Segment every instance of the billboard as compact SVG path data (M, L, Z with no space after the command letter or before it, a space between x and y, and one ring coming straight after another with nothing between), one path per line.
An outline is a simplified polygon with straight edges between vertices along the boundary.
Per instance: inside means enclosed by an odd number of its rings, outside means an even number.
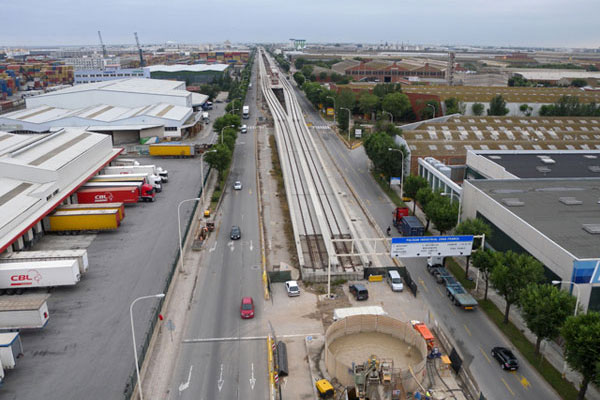
M434 236L404 237L392 238L391 249L391 257L419 257L442 256L467 256L471 254L473 242L473 235L451 235L449 236Z

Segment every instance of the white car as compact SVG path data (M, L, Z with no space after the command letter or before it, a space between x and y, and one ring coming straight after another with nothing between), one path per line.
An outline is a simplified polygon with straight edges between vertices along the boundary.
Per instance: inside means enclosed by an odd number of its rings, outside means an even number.
M248 133L247 132L247 125L242 125L240 130L242 134Z
M296 281L286 281L285 284L286 290L289 298L290 297L299 296L300 292L299 287Z
M242 185L241 181L236 181L233 186L234 190L242 190Z

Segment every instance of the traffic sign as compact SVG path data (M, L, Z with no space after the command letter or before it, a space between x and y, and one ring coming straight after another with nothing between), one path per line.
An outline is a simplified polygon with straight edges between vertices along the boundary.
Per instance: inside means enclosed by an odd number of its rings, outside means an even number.
M391 257L419 257L442 256L467 256L471 254L473 242L473 235L450 235L448 236L431 236L409 237L402 237L392 238L391 253Z

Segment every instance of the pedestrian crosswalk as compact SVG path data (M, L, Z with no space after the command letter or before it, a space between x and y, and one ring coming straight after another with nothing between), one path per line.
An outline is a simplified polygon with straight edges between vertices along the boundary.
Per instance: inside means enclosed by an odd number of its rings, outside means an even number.
M312 128L319 130L326 130L331 129L331 126L329 125L313 125Z

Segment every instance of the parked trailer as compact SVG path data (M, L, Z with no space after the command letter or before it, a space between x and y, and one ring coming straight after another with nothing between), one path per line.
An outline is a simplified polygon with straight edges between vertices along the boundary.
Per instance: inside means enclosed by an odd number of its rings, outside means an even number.
M152 174L156 175L160 177L162 182L164 183L168 182L168 171L154 165L132 165L130 166L111 166L105 167L102 173L107 174L128 174L145 173Z
M194 145L190 145L170 143L163 143L159 144L153 144L149 145L149 156L160 156L183 157L194 157L196 154Z
M393 221L392 221L394 228L395 226L400 234L401 232L401 222L403 218L409 216L409 208L407 207L398 207L394 210L393 215Z
M136 166L140 165L138 161L134 159L118 158L114 160L111 163L112 166Z
M78 260L80 273L83 274L87 272L89 267L87 252L85 249L76 249L72 250L58 250L36 251L23 251L0 254L0 263L30 261L45 261L65 259L74 259Z
M105 203L114 202L135 203L139 201L155 201L155 193L154 188L150 185L131 182L87 182L80 188L84 189L95 189L97 193L96 195L89 194L88 201L79 201L79 194L85 190L78 190L78 203ZM126 187L131 193L126 193Z
M417 217L413 216L406 216L402 218L400 225L400 231L403 236L423 236L425 232L425 228Z
M16 360L23 354L23 350L19 332L7 332L3 333L0 333L0 361L4 369L13 369L16 365Z
M17 263L8 263L0 265L0 289L18 289L40 287L71 286L79 282L81 276L77 260L54 260L50 261L23 262Z
M0 296L0 330L35 329L43 328L48 323L49 317L47 302L50 295L46 294L25 294L21 295Z
M446 286L446 293L451 300L455 305L460 307L466 310L474 310L479 303L464 289L460 283L456 282L457 283L450 284Z
M97 175L89 179L88 182L132 182L152 185L157 192L162 192L161 178L157 175L145 173L137 173L135 174L125 174Z
M71 211L84 210L107 209L115 209L119 211L119 217L121 221L125 218L124 202L115 202L113 203L92 203L70 204L64 204L58 207L57 207L56 211Z
M70 211L57 211L43 219L44 229L48 232L83 231L89 231L110 230L117 229L120 225L119 211L115 209L111 210L81 210L76 212Z

